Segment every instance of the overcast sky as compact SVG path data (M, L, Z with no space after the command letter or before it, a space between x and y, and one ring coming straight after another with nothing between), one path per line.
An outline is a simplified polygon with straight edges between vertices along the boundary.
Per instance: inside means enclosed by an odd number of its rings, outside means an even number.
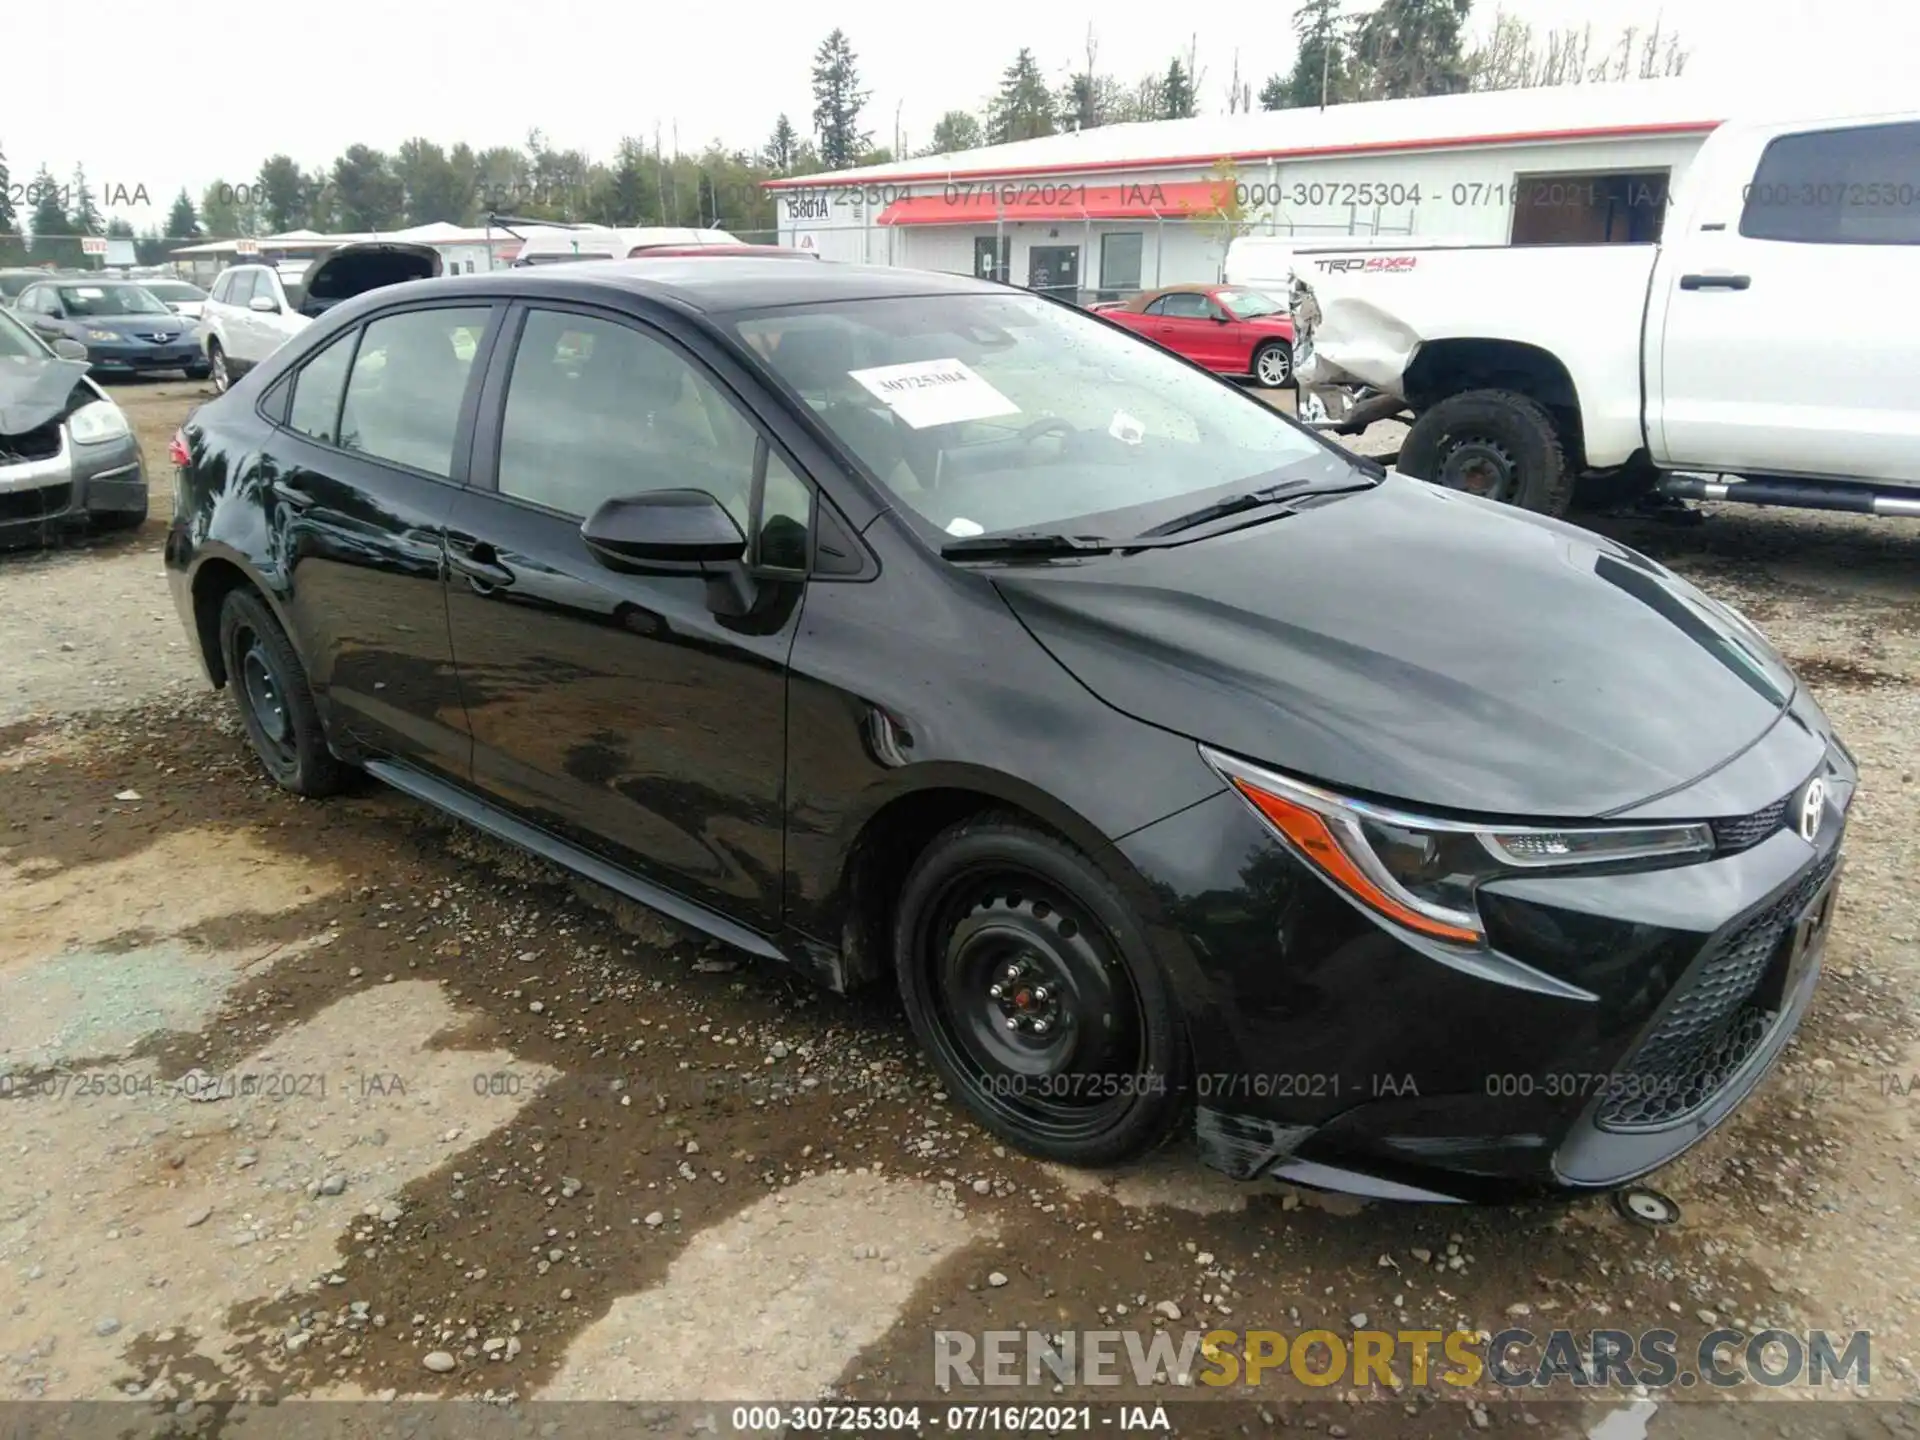
M537 125L553 145L607 158L623 134L653 134L692 150L712 139L757 150L783 110L803 132L810 130L812 52L835 23L847 30L871 96L864 119L879 144L891 144L897 119L911 147L924 145L940 112L982 106L1018 46L1029 45L1051 78L1063 78L1082 52L1089 20L1097 26L1100 69L1133 79L1186 49L1196 23L1203 109L1221 109L1237 48L1242 75L1255 83L1292 63L1290 3L1176 7L1161 0L1124 0L1082 10L1010 0L962 0L939 5L683 4L635 7L618 0L473 0L457 7L432 0L334 0L271 13L207 0L97 0L90 4L39 5L8 25L9 41L34 60L8 66L0 90L0 142L17 188L44 163L63 181L83 163L99 197L144 186L153 207L109 209L138 227L161 223L178 188L251 179L265 155L282 151L313 168L357 141L389 149L413 135L474 145L517 144ZM1910 78L1920 47L1920 5L1911 0L1558 0L1506 0L1506 9L1542 27L1591 21L1599 38L1659 17L1693 49L1689 74L1792 94ZM1475 29L1491 25L1497 0L1477 0Z

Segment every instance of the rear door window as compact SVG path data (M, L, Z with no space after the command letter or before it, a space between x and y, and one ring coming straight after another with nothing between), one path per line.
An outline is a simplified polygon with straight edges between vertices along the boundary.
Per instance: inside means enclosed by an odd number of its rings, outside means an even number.
M1902 123L1801 132L1776 138L1766 147L1745 200L1739 234L1749 238L1815 244L1920 244L1920 123Z
M433 308L403 312L376 320L366 327L347 382L338 442L346 448L443 478L451 476L460 412L472 371L477 339L484 332L491 312L485 307Z

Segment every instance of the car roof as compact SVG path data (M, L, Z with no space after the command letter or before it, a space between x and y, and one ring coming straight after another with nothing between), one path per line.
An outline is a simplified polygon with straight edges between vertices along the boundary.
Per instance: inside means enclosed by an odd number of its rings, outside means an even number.
M893 297L1007 293L1015 288L959 275L898 267L846 264L795 265L786 257L735 254L731 255L592 260L563 265L509 269L416 281L369 291L356 299L396 298L402 290L421 295L470 290L496 294L582 298L611 290L675 303L684 308L709 314L774 307Z

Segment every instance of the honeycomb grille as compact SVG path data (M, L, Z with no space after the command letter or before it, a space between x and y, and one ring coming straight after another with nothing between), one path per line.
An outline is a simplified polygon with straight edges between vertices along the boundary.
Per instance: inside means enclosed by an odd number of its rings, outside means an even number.
M1722 853L1736 853L1750 848L1769 838L1784 826L1791 796L1787 796L1762 809L1745 816L1711 821L1716 850Z
M1616 1131L1659 1129L1676 1123L1708 1105L1766 1037L1777 1015L1753 998L1796 921L1831 873L1832 859L1810 870L1792 890L1733 932L1696 968L1653 1031L1626 1066L1626 1076L1605 1099L1595 1120L1601 1128Z

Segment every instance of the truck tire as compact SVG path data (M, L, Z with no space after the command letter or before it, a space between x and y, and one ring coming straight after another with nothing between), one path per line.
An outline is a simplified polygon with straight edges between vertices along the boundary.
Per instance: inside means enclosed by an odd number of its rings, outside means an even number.
M1408 432L1400 452L1398 470L1408 476L1559 518L1568 514L1576 479L1567 466L1564 447L1552 416L1537 401L1515 391L1486 389L1464 392L1439 401L1420 415Z

